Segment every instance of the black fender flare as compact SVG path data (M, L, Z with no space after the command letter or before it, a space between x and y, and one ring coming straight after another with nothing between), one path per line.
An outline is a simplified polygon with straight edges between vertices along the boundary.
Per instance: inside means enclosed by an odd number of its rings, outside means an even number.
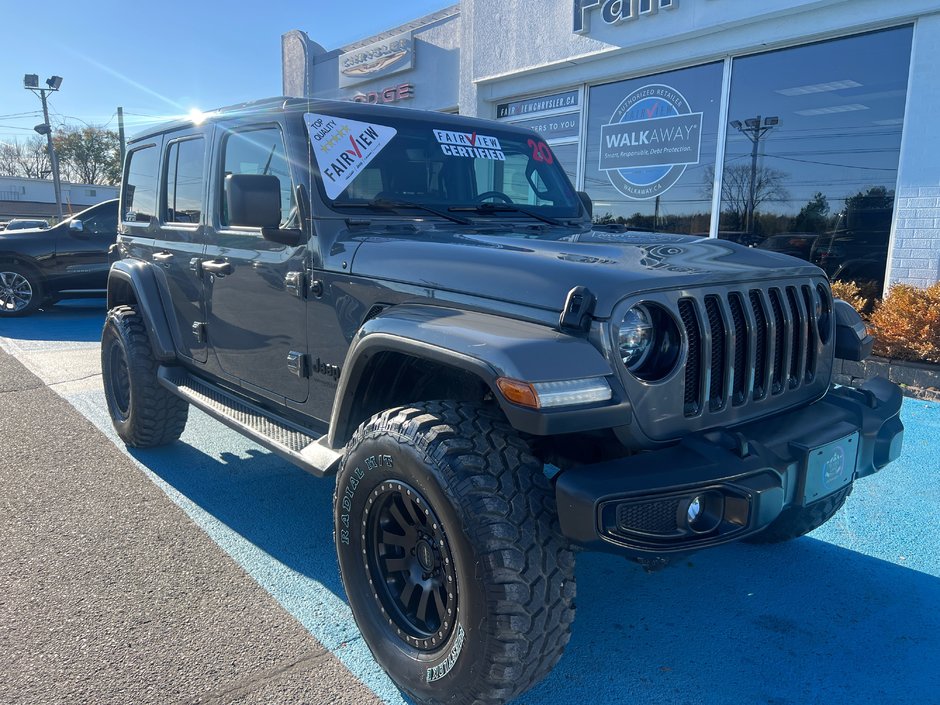
M385 352L398 352L450 366L475 375L489 388L512 426L520 431L536 435L550 435L623 425L630 422L631 408L618 378L601 352L586 338L567 334L545 325L484 313L429 305L408 304L391 307L359 328L350 346L340 375L331 418L328 446L340 448L354 431L352 412L363 375L376 355ZM516 405L506 400L495 385L500 376L531 382L555 381L591 377L606 377L613 393L612 400L599 405L574 409L536 410Z
M123 259L112 264L109 274L107 288L107 310L117 306L136 302L138 311L144 320L155 358L161 362L172 362L176 360L176 353L171 331L157 283L150 264L139 260Z

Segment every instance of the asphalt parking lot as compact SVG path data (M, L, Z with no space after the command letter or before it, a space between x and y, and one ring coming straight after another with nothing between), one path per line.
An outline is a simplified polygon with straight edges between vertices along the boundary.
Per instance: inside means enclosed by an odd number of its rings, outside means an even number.
M401 697L373 662L351 619L338 576L329 520L333 481L312 478L195 410L180 442L165 448L128 454L111 430L98 376L98 340L104 314L102 302L73 302L26 319L0 321L0 444L0 494L3 534L0 550L0 699L2 703L252 702L265 703L402 702ZM578 558L578 617L569 649L553 675L520 701L531 705L553 703L923 703L940 702L940 527L936 512L940 488L940 404L907 399L902 412L907 431L903 458L884 472L860 482L838 517L809 536L779 547L730 546L695 555L690 560L651 575L620 559L586 553Z

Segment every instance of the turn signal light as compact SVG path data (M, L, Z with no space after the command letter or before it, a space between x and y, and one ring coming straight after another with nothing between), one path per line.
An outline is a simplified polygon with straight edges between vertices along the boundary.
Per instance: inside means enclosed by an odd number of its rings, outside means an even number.
M499 378L496 385L508 401L530 408L554 408L595 403L609 400L612 396L611 388L604 377L531 383L509 378Z

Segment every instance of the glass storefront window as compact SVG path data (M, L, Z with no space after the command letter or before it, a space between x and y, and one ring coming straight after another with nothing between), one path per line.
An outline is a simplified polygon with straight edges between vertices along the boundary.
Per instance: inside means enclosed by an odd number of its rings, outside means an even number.
M719 237L808 259L822 267L831 278L857 282L878 294L883 286L908 81L912 27L905 27L736 59L733 63L724 165L722 177Z
M550 144L553 153L556 159L561 165L571 181L574 185L576 182L578 162L578 143L568 143L566 144Z
M584 187L595 203L595 220L604 223L620 223L634 229L676 233L708 235L711 217L711 195L716 157L723 65L719 62L590 88Z

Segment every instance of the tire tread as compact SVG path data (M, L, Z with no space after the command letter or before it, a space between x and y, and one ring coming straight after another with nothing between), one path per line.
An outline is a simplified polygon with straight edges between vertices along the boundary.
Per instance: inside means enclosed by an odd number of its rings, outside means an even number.
M153 355L143 318L132 306L122 305L110 310L104 327L113 326L116 334L125 345L132 390L132 410L127 423L120 426L115 422L116 430L127 445L137 448L148 448L169 444L181 436L188 419L189 404L159 384L157 377L158 362Z
M347 453L367 439L386 434L397 436L399 441L412 444L434 462L464 522L463 529L487 573L485 598L492 616L483 627L487 641L487 667L475 683L447 703L490 705L509 701L542 680L558 662L570 638L575 611L574 555L561 533L552 488L537 460L500 413L471 403L440 401L390 409L378 414L359 427L347 446ZM418 702L433 702L409 692Z

